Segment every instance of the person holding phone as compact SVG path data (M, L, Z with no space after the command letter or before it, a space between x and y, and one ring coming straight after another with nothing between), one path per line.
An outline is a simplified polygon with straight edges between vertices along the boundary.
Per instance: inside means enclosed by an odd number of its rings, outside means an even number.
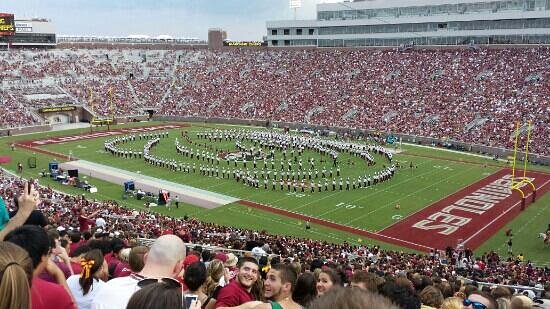
M201 303L202 308L206 308L210 302L214 302L214 300L210 298L204 293L203 288L205 281L206 283L207 273L206 268L202 262L198 261L186 266L183 281L188 289L184 294L184 300L188 309L192 302L199 300Z
M23 194L16 198L18 209L16 214L8 223L4 225L4 228L0 230L0 241L4 240L4 238L7 234L23 224L28 218L34 209L36 208L40 201L38 191L33 188L32 184L33 183L29 181L24 184Z

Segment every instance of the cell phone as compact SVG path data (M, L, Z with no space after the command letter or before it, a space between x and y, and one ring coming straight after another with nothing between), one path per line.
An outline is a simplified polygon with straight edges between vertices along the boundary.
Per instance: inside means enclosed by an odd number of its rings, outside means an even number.
M189 295L185 295L185 301L186 307L184 308L190 308L191 305L194 300L195 302L198 298L198 295L197 295L187 294Z
M33 178L30 178L28 182L28 194L32 193L31 192L32 186L33 186L34 180Z

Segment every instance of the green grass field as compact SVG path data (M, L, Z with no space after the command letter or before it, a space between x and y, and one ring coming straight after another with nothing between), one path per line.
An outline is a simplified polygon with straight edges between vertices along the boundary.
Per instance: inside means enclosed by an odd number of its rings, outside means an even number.
M366 188L347 191L332 191L332 183L329 181L329 191L310 193L308 189L304 194L278 190L264 189L260 181L260 189L248 187L231 179L223 179L179 172L175 172L145 164L142 159L126 159L115 157L103 151L104 138L89 140L48 145L41 148L64 154L71 154L77 158L95 162L199 188L296 212L371 231L379 231L395 222L396 214L405 217L458 190L499 170L504 164L490 159L453 152L404 144L400 153L394 155L394 162L399 161L404 167L390 181ZM339 242L379 244L386 248L406 250L396 246L369 239L363 239L351 234L315 225L311 231L306 232L301 221L288 218L235 204L231 204L210 210L190 205L184 205L169 211L170 215L179 216L186 214L209 222L268 231L274 233ZM540 264L550 264L548 250L536 236L538 231L545 231L550 215L550 197L545 195L507 226L515 230L515 247L530 259ZM37 158L38 169L25 169L23 177L33 177L53 159L49 156L22 149L10 150L8 145L15 140L41 139L47 136L66 135L89 131L85 129L2 138L0 154L13 156L13 161L2 166L14 171L17 161L23 161L32 156ZM171 130L169 139L162 139L160 145L153 149L153 154L160 157L174 158L182 162L196 162L198 167L199 161L192 161L177 154L174 145L175 137L181 138L181 131L186 130L194 141L198 141L194 132L206 130L200 126L192 126L179 130ZM382 156L375 156L377 164L371 168L355 157L344 155L339 159L344 181L348 177L374 173L388 163ZM141 201L130 199L122 199L123 188L97 179L88 178L90 182L98 187L99 192L91 196L97 199L116 199L126 207L143 208ZM504 231L499 231L477 250L478 255L487 250L496 250L505 255ZM41 183L69 193L82 194L83 191L65 186L43 177ZM206 143L214 148L235 151L234 141L218 143ZM145 141L138 141L121 144L121 148L142 149ZM306 151L303 156L304 162L308 157L320 158L317 153ZM549 167L531 166L535 170L550 172ZM419 168L410 170L408 166L411 161ZM166 209L158 207L157 211L167 213ZM393 209L396 204L400 204L401 210ZM219 166L228 166L222 161ZM326 163L328 170L332 163ZM234 164L228 165L233 170ZM276 164L277 171L281 165Z

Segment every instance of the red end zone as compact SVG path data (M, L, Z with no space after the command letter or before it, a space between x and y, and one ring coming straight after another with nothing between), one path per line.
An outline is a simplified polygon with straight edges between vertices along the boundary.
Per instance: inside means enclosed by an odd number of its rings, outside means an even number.
M190 125L184 124L162 124L158 125L141 127L116 129L107 131L100 131L83 133L75 135L56 136L43 139L20 141L15 144L17 146L56 157L66 160L70 158L66 155L44 149L37 148L44 145L65 143L66 142L72 142L82 140L126 134L135 134L151 132L161 130L177 129L187 127Z
M461 239L467 247L475 249L521 212L521 196L519 192L510 189L512 177L510 169L503 169L429 206L399 222L379 232L383 236L391 237L428 247L442 249L448 246L456 246ZM550 187L550 174L535 172L528 172L526 176L534 183L537 190L537 198L541 197ZM532 189L528 183L522 187L526 197L526 207L532 203Z

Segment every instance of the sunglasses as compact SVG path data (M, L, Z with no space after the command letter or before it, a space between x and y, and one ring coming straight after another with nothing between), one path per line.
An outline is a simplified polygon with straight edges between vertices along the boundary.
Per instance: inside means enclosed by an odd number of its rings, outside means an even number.
M479 302L468 300L470 299L466 298L463 300L463 304L464 306L468 306L473 305L471 306L475 309L487 309L487 306Z
M183 309L185 304L184 300L183 291L183 286L180 282L175 279L167 277L162 277L164 278L146 278L139 281L138 281L137 285L139 288L143 288L147 286L152 284L159 283L165 284L168 288L173 289L180 289L182 307Z

